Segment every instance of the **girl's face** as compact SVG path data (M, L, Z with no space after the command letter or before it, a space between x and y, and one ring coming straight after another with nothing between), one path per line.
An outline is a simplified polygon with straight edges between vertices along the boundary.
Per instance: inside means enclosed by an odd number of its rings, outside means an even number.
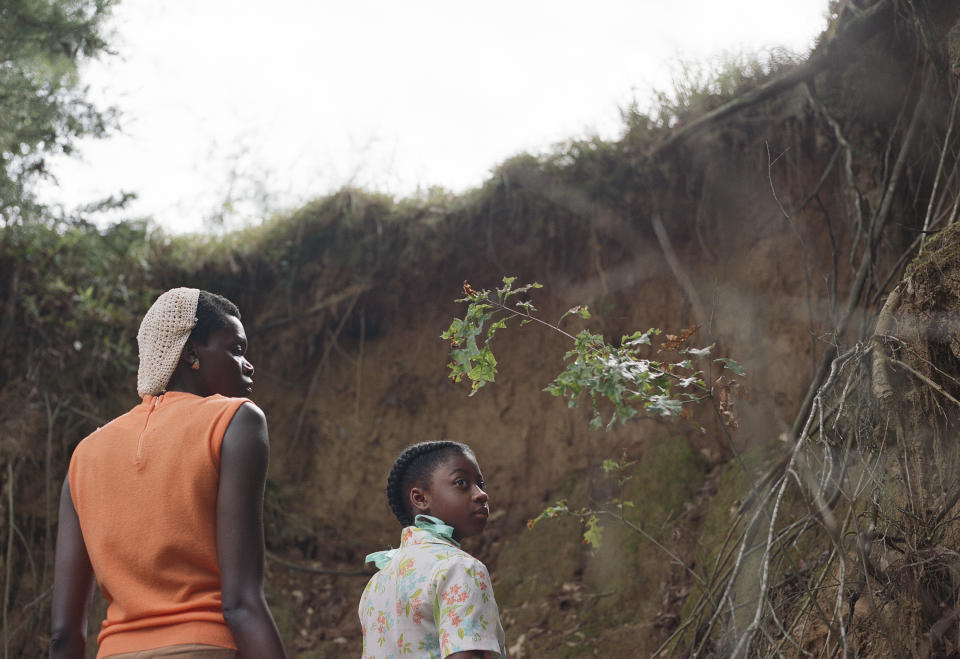
M427 488L412 488L410 494L414 514L425 513L438 518L454 528L453 538L458 541L463 538L477 535L483 531L489 516L488 496L483 489L485 484L474 455L456 452L439 464L433 471Z

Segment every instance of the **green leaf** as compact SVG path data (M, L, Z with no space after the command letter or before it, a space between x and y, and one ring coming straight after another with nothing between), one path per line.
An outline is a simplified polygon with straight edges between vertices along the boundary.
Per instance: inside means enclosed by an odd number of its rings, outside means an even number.
M454 318L449 328L441 334L441 338L445 340L456 340L464 325L464 321L458 318Z
M621 339L621 345L628 347L637 347L641 345L651 345L651 341L650 337L653 330L649 330L646 332L637 331L630 335L624 336Z
M498 301L503 304L504 300L517 293L518 291L511 290L511 285L516 279L516 277L512 277L504 276L503 281L504 285L497 289Z
M586 305L577 305L567 310L559 319L558 324L565 318L569 315L575 314L585 319L589 319L591 317L589 309Z
M535 518L528 520L527 525L531 530L536 524L543 520L548 519L555 518L569 513L569 509L566 500L559 500L554 504L546 508Z
M542 285L535 283L530 283L532 284L527 284L518 288L513 290L512 294L524 293L532 289L537 289L542 288Z
M466 375L471 381L473 390L471 395L488 382L492 382L495 380L496 366L497 362L492 351L488 346L484 346L471 361L472 367L467 371Z
M599 521L595 515L591 515L585 522L586 529L583 534L584 543L589 544L593 550L600 549L602 542L603 527L600 525Z
M682 403L663 395L652 396L646 406L648 413L664 416L673 416L679 414L682 410Z
M712 350L716 346L713 344L704 348L688 348L685 352L695 357L704 357L709 356Z
M528 301L516 301L516 306L522 309L526 314L531 315L537 311L532 303Z
M487 339L488 343L492 338L497 330L506 328L506 318L501 318L501 319L490 325L487 331Z
M700 385L700 381L697 376L693 376L688 378L681 378L677 383L679 387L684 388L688 387L692 385Z
M731 370L735 375L742 376L746 376L746 372L740 365L740 364L732 359L726 358L718 358L713 361L719 363L720 363L727 369Z

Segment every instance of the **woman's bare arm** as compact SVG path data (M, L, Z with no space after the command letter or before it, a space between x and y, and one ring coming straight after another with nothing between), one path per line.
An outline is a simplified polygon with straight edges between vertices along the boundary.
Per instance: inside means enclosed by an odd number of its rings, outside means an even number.
M217 545L221 576L223 614L237 644L241 658L273 659L286 657L280 636L263 594L264 544L262 515L263 497L269 453L269 444L266 420L261 410L251 403L246 403L237 410L224 436L221 449L220 472L217 506Z
M84 655L88 617L94 582L94 573L83 538L79 521L71 496L68 478L65 478L61 492L58 521L58 528L55 555L54 584L51 611L51 639L49 657L53 659L81 659Z

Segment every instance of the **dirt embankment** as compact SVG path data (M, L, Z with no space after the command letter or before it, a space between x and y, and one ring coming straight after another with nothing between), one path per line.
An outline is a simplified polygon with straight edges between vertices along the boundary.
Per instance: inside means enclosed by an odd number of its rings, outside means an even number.
M384 477L394 456L409 442L448 437L475 446L489 484L495 514L485 536L469 547L492 567L510 645L518 656L649 656L676 627L692 579L686 568L702 573L697 545L707 507L733 450L709 409L700 409L692 421L637 421L609 432L589 431L585 410L573 410L541 390L561 369L565 342L537 326L510 327L497 338L498 381L468 399L468 390L445 379L446 345L438 336L461 309L454 301L465 279L475 287L494 287L505 273L545 285L533 298L545 318L555 319L570 306L587 302L595 312L589 325L611 338L656 325L671 333L699 324L691 343L737 359L748 373L745 397L735 402L739 427L732 432L737 451L784 442L839 317L856 270L847 257L857 229L850 223L843 171L832 163L836 146L823 119L799 88L690 139L667 158L633 170L627 187L596 192L599 182L522 160L505 165L476 201L481 220L458 228L456 213L423 230L426 236L397 263L398 271L371 273L376 290L258 339L260 395L273 427L275 506L303 524L284 523L274 539L288 559L357 566L365 552L395 543L398 529L382 499ZM358 631L354 607L363 578L306 578L274 563L271 569L275 600L302 656L339 656L357 651ZM668 549L617 523L609 523L599 552L583 544L578 519L547 521L528 531L526 521L562 497L573 506L595 506L616 495L618 485L598 468L602 459L625 457L634 463L620 495L635 504L626 517ZM840 70L821 81L848 113L856 99L842 90ZM344 282L326 282L321 275L312 286L313 304L335 295ZM269 316L267 295L256 305L258 318ZM665 227L666 241L656 238L654 217ZM616 157L630 157L630 140L624 140Z
M830 346L859 336L903 267L899 259L922 225L933 168L922 167L944 113L944 96L930 96L904 176L888 195L884 191L906 128L904 109L918 97L916 56L924 44L908 20L889 7L878 26L802 80L663 146L670 129L634 118L621 142L581 142L552 158L519 157L502 165L483 187L462 197L405 205L349 190L307 206L284 220L227 240L219 253L198 251L189 266L169 260L178 247L158 247L144 280L157 289L185 283L221 292L237 301L244 314L257 371L257 401L268 415L273 443L267 499L268 597L293 654L304 657L357 656L360 642L356 612L363 576L322 574L323 570L357 571L365 553L397 543L399 530L384 501L384 478L394 457L409 443L446 437L473 445L484 471L494 512L486 534L467 546L491 567L512 655L647 657L680 625L688 595L709 572L716 545L756 475L767 466L762 457L791 441L796 417ZM589 304L595 316L583 323L611 339L653 326L672 333L698 325L690 343L736 359L747 371L743 395L734 402L737 427L724 430L706 404L689 419L635 421L607 432L587 430L587 410L573 409L541 390L560 370L567 343L545 329L513 323L496 338L498 380L472 397L445 377L447 346L438 336L461 309L454 301L466 279L476 288L495 287L506 274L545 285L532 298L544 318L554 320L574 304ZM596 508L614 497L633 502L622 522L606 521L599 551L583 544L577 518L549 519L528 531L527 521L558 499ZM877 266L857 295L866 220L884 212L890 217L870 251ZM618 478L599 469L603 459L624 457L632 465ZM920 3L946 25L950 3ZM1 392L9 400L29 399L10 377ZM34 423L28 432L45 433L41 404ZM118 398L104 416L135 402ZM732 457L748 455L746 474Z

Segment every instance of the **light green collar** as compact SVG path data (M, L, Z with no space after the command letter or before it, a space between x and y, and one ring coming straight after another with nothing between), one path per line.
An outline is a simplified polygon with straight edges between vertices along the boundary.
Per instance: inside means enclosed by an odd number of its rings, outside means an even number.
M459 548L459 543L453 539L454 528L446 524L438 518L423 514L415 516L414 525L437 538L451 543ZM364 562L367 563L373 562L378 569L382 569L391 560L398 550L396 549L391 549L371 553L367 555Z

